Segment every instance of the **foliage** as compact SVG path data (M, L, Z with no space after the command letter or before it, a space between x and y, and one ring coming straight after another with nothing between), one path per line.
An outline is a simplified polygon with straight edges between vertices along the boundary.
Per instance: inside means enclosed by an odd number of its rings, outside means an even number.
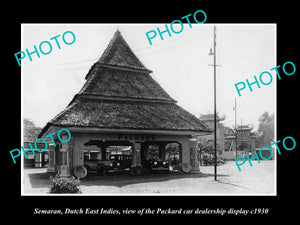
M59 178L61 177L57 174L56 173L55 177L50 176L49 181L50 179L50 186L49 193L81 193L81 192L79 188L80 183L79 179L74 179L76 178L72 176L71 178Z
M272 141L273 143L274 139L274 113L270 115L269 114L268 112L264 112L259 118L258 120L259 122L258 132L261 134L260 137L257 138L256 142L256 146L258 147L269 146Z
M212 165L214 162L214 142L211 140L204 139L200 139L198 143L198 146L200 150L200 164L203 165L207 166L208 165ZM221 153L220 152L220 146L217 142L217 152Z
M159 150L157 145L150 145L148 148L147 154L147 158L152 159L156 159L156 161L159 157Z
M24 118L23 120L24 130L24 136L27 141L33 141L31 140L35 141L35 139L37 139L39 132L40 134L41 128L36 126L35 126L34 122L33 122L29 119L28 118Z
M168 155L168 158L171 159L171 158L175 160L175 159L179 159L179 153L180 155L179 148L179 144L177 143L170 143L166 145L166 155Z
M198 143L198 147L199 147L201 152L210 154L214 154L214 141L212 140L200 139L200 141ZM220 146L217 142L217 152L220 152Z

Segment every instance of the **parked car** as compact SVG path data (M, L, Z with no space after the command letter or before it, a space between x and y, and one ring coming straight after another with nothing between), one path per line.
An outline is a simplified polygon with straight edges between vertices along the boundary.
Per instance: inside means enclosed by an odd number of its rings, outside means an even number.
M110 156L109 160L98 160L100 159L85 160L85 164L84 164L88 171L95 171L99 174L106 175L107 173L114 172L123 172L126 170L130 170L130 168L132 164L132 157L129 155L110 155Z
M169 167L170 165L167 161L163 161L159 159L155 160L156 159L146 159L142 161L142 166L146 168L149 171L147 172L158 171L169 171Z
M177 159L170 159L168 160L170 171L180 171L181 167L181 164L179 160Z
M110 170L111 169L120 170L124 171L125 170L130 170L132 163L132 156L130 155L112 155L111 154L110 159L112 163Z
M103 173L105 170L105 168L109 168L112 162L109 160L89 159L91 160L85 160L84 165L89 173L89 171L95 171L100 174L104 174Z

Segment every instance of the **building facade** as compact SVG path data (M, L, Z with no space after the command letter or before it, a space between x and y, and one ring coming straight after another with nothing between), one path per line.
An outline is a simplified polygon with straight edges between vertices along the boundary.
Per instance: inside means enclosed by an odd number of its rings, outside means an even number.
M52 145L48 143L48 149L42 152L35 151L34 155L32 151L27 151L23 158L23 164L24 168L31 168L35 167L37 168L46 167L48 166L49 158L49 149L53 149L53 145ZM34 148L34 144L41 130L41 128L35 126L33 122L28 119L24 119L23 122L24 126L23 139L23 145L22 145L25 150ZM40 143L36 143L37 148L41 149L45 149L45 143L38 142Z
M42 130L39 137L44 137L63 128L67 128L71 133L71 141L62 144L57 137L53 136L56 142L55 150L50 151L49 164L49 171L54 171L63 176L71 176L75 167L84 165L84 160L91 157L99 159L106 159L115 150L125 151L132 156L132 169L143 167L141 162L148 156L149 149L158 148L160 158L167 157L166 151L172 143L178 145L180 166L187 171L199 171L199 163L197 154L195 136L208 134L212 131L194 116L180 107L176 103L150 75L152 71L147 69L135 55L123 38L120 32L117 30L101 57L90 69L85 78L86 82L80 91L74 97L65 110L52 119Z
M224 159L234 159L238 157L245 157L246 154L252 155L255 149L255 140L257 136L256 132L252 132L253 128L249 125L239 125L235 130L231 129L227 129L227 132L225 132L225 146L224 153L223 155Z
M217 126L217 157L221 159L232 160L238 157L245 156L245 154L252 154L255 149L255 139L258 135L251 131L254 129L248 125L243 125L237 126L237 129L235 130L223 125L221 122L225 120L225 116L221 117L218 114L216 118ZM212 157L214 148L213 141L214 143L214 133L198 137L198 147L199 143L203 143L209 146L211 150L210 157ZM212 131L214 128L214 114L202 114L199 118L199 120L208 126Z

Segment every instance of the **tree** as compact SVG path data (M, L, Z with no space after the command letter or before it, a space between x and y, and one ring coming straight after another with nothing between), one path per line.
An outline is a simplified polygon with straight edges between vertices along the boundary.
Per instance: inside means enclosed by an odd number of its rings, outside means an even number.
M202 165L204 164L205 166L215 163L213 162L214 156L214 144L213 140L209 139L200 139L198 143L198 146L200 150L199 152L200 156L200 165ZM220 152L220 146L217 142L217 152L221 153ZM202 163L203 161L203 164Z
M40 134L41 128L35 126L34 122L33 122L29 119L28 118L24 118L23 120L24 132L24 136L27 140L34 141L35 141L38 137L39 132Z
M258 147L269 146L274 140L274 113L270 115L269 114L268 112L264 112L258 119L259 123L258 131L260 134L256 141L256 146Z

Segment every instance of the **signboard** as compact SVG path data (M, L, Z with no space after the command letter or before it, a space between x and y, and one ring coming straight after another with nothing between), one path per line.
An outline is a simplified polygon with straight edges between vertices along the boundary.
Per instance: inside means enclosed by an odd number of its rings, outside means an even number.
M122 140L139 141L154 141L156 140L156 136L151 134L129 134L126 133L122 134L118 134L118 140Z

